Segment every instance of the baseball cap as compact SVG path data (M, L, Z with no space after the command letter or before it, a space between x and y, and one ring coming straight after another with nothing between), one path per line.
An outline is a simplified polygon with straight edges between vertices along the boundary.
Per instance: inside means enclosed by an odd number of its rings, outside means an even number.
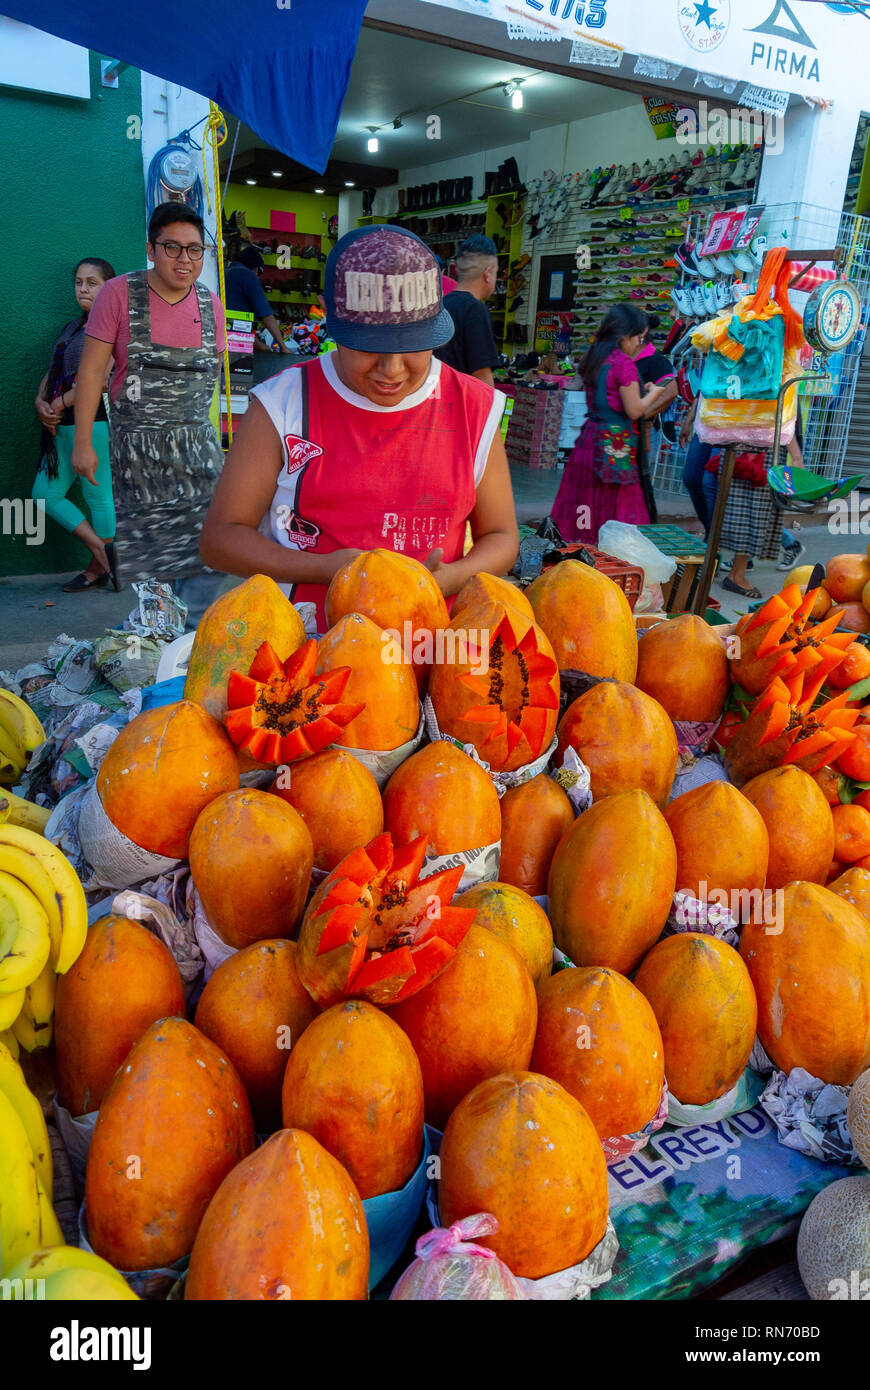
M240 249L236 255L235 260L247 268L257 271L265 269L265 262L263 256L257 248L250 244L245 244Z
M441 272L436 256L420 238L403 227L386 224L359 228L345 234L334 246L326 263L323 295L327 306L326 321L327 333L339 344L358 351L383 353L433 350L449 341L454 332L453 320L442 304Z

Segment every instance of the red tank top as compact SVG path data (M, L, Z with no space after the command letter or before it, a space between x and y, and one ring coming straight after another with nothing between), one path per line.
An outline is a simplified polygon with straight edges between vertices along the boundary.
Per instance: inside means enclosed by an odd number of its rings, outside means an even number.
M380 407L351 392L337 377L332 353L271 378L252 392L266 409L282 441L283 463L268 517L268 534L286 547L326 554L342 548L391 548L423 561L432 549L442 546L446 563L462 557L465 531L505 399L479 380L459 373L433 357L428 377L419 391L395 407ZM309 601L316 603L318 631L326 630L325 585L300 584L283 587L294 602Z

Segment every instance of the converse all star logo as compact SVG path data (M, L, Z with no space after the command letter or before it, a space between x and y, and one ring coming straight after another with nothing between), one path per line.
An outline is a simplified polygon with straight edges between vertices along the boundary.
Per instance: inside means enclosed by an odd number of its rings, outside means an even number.
M286 472L291 475L298 471L312 459L323 455L324 451L322 447L299 436L288 435L283 438L287 453L287 459Z
M679 26L685 40L697 53L708 53L719 47L728 33L731 17L729 0L698 0L678 0L677 8Z

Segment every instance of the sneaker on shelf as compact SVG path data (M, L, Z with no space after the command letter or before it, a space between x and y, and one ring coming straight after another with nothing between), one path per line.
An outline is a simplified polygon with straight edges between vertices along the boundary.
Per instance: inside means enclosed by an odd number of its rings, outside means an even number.
M697 261L692 243L684 242L678 248L675 253L675 258L684 271L690 275L697 276L701 273Z
M714 316L719 312L719 306L715 285L712 281L708 281L703 284L702 291L703 299L706 311L711 315Z
M741 250L734 253L732 257L734 268L740 272L747 273L754 271L757 267L756 263L748 251Z
M788 547L783 547L783 558L777 565L777 571L784 572L789 571L794 568L802 557L806 552L806 548L799 540L795 540L794 544Z
M711 258L715 266L716 272L730 277L733 273L734 269L734 264L733 259L729 253L721 253Z
M754 239L749 250L749 255L753 263L753 269L756 270L762 266L768 249L767 236L760 235Z
M676 286L670 291L670 296L677 308L680 314L686 317L690 317L694 316L694 308L691 294L687 286Z
M696 284L691 287L690 291L693 313L695 317L702 318L706 317L707 311L703 289L700 284Z
M730 280L719 280L716 285L716 296L718 309L722 309L727 308L733 301L732 284Z

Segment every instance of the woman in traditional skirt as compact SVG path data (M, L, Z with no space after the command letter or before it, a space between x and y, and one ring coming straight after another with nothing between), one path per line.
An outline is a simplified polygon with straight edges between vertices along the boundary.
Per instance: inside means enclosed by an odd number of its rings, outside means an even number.
M596 544L600 525L612 519L635 524L647 524L650 518L638 466L638 421L658 408L667 393L667 386L648 385L643 394L635 361L643 346L648 323L646 314L631 304L617 304L608 312L580 366L589 414L566 465L551 515L565 542L587 541Z
M780 552L782 529L781 516L776 509L772 492L767 481L767 468L770 462L769 454L764 451L745 450L737 454L732 481L725 510L719 544L721 549L734 551L733 568L719 582L724 589L748 599L761 599L761 591L746 578L746 570L750 555L758 560L776 560ZM708 461L702 480L708 518L712 518L717 495L722 454L717 451Z

